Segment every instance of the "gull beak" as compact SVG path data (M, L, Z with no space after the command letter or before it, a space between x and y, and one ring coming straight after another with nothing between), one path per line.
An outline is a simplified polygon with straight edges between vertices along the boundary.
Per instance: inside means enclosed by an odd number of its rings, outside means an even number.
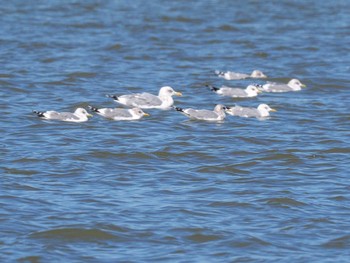
M301 84L301 87L306 88L306 85L305 84Z
M272 112L277 112L277 110L272 108L269 110Z
M150 116L150 114L146 113L144 113L143 116Z
M87 114L87 117L93 117L93 115L91 114Z
M175 92L175 95L180 96L182 96L182 93L180 92Z

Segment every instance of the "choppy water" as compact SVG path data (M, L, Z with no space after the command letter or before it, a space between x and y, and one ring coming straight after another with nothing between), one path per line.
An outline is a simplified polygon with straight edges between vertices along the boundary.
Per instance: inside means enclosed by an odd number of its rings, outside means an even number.
M350 256L349 107L350 1L342 1L219 1L23 1L18 0L1 2L0 53L1 114L0 257L1 262L226 262L348 262ZM145 91L156 93L163 85L169 85L185 95L176 99L176 106L213 109L215 104L254 106L265 102L278 110L270 119L263 121L228 116L222 124L190 121L177 112L149 110L151 117L131 122L113 122L94 116L89 122L78 124L42 121L31 113L33 109L70 111L79 106L114 107L115 103L104 96L108 93L122 94ZM269 80L287 82L291 77L299 79L309 87L301 92L278 94L263 94L257 98L239 101L219 96L209 91L205 84L246 86L251 80L231 82L216 78L213 70L230 70L248 73L258 68L270 76Z

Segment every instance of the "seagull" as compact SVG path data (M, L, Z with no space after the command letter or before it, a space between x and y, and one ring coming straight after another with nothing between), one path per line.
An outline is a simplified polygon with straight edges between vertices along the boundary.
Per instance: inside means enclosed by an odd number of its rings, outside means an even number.
M118 121L123 120L136 120L140 119L144 116L149 116L149 114L144 112L139 108L126 109L122 108L98 108L90 106L89 107L88 105L89 109L106 118Z
M226 113L233 116L246 117L253 117L260 118L269 117L270 115L269 111L270 112L275 112L276 110L272 108L268 107L270 106L266 104L260 104L257 108L245 107L243 107L236 105L233 107L226 107Z
M281 92L298 91L302 89L302 87L306 87L306 85L301 83L298 79L292 79L286 84L282 83L268 82L262 86L261 90L267 92Z
M267 78L267 77L264 73L259 70L254 70L249 76L249 74L233 72L231 71L223 72L216 70L215 73L219 76L217 77L223 78L227 80L237 80L249 78Z
M84 108L77 108L74 113L69 112L65 112L49 111L43 112L34 110L33 113L37 114L39 118L40 117L44 119L51 120L57 120L69 122L84 122L88 120L88 117L92 117L92 115L87 112Z
M207 110L198 110L190 108L185 109L177 107L174 108L175 110L180 112L191 119L195 120L214 121L221 121L225 119L226 115L225 116L225 111L226 107L223 105L219 104L217 105L216 105L213 111Z
M262 91L258 90L263 87L260 85L250 85L245 88L246 89L227 87L229 86L223 86L219 88L208 85L209 88L216 93L223 96L227 96L235 98L240 98L255 97Z
M158 96L145 92L119 96L113 95L107 95L107 97L113 98L117 102L123 105L130 107L137 107L143 109L161 109L165 110L170 109L174 102L172 96L174 95L178 96L182 96L182 93L174 91L170 86L163 86L159 91Z

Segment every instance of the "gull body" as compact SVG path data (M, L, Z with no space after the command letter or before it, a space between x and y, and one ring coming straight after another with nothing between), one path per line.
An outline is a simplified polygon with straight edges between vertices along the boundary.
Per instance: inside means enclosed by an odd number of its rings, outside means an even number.
M263 85L262 86L261 90L267 92L284 92L295 91L299 91L304 87L306 87L306 85L301 83L298 79L291 79L287 84L281 83L269 82Z
M107 95L107 97L111 97L117 102L123 105L130 107L137 107L141 109L164 109L162 110L170 109L174 102L172 96L176 95L177 96L181 96L182 94L173 90L170 86L163 86L159 91L159 95L154 95L146 92L142 93L137 93L125 95L118 96L114 95Z
M268 117L270 116L270 112L274 112L277 110L270 108L270 106L266 104L260 104L257 108L245 107L239 106L237 105L233 107L227 107L226 109L226 113L233 116L246 117L252 117L261 118Z
M177 107L175 107L175 109L191 119L195 120L212 121L220 121L224 120L226 116L225 111L226 107L220 104L216 105L213 111L209 110L188 108L184 109Z
M223 78L227 80L237 80L249 78L267 78L267 77L264 73L259 70L255 70L250 74L241 73L229 71L225 72L215 71L215 73L219 76L217 77Z
M209 86L211 90L218 94L223 96L227 96L235 98L242 98L255 97L262 92L258 89L261 88L260 85L249 85L244 89L240 88L236 88L225 86L218 88L211 86Z
M36 110L32 112L36 114L40 117L44 119L51 120L57 120L69 122L84 122L88 120L88 116L89 117L93 116L87 112L84 108L77 108L74 113L68 112L47 111L43 112L37 111Z
M90 110L91 110L97 113L97 114L106 118L118 121L127 120L136 120L140 119L145 116L149 116L149 114L142 111L142 109L138 108L127 109L123 108L98 108L90 106L89 105Z

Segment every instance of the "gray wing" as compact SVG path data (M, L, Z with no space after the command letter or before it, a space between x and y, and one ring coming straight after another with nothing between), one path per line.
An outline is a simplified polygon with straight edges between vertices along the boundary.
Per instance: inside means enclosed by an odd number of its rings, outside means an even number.
M131 118L132 116L132 114L128 111L130 110L118 108L103 108L105 109L100 109L98 110L102 113L99 115L101 115L107 118L112 118L112 119L116 117L125 118Z
M265 85L264 90L270 92L284 92L293 91L293 89L286 84L278 83L269 83Z
M138 94L124 95L119 98L123 98L127 99L127 105L137 107L144 107L155 106L159 106L163 103L162 102L159 98L159 97L149 93L136 93Z
M78 118L74 113L66 112L61 112L63 113L58 113L56 114L54 119L63 120L61 121L74 120L79 120L79 116ZM52 117L51 118L52 120Z
M236 116L245 117L259 117L260 115L259 111L257 109L253 108L245 107L236 106L231 108L230 109L229 111L232 115Z
M208 119L214 119L218 118L218 114L212 111L208 110L201 110L187 109L183 112L189 117L195 119L207 120Z
M219 89L221 91L223 96L238 97L247 97L247 92L246 94L245 90L238 88L223 87Z
M230 75L231 79L244 79L250 76L248 75L243 73L231 72Z

